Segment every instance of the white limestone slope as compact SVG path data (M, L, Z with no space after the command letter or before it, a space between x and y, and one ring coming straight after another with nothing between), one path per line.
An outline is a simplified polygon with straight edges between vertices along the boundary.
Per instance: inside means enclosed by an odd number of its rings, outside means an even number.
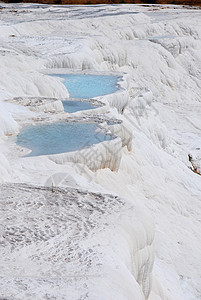
M66 153L57 154L48 156L51 160L58 164L64 164L70 162L77 164L82 164L88 167L91 171L96 171L100 169L108 168L112 171L118 171L121 159L122 153L122 143L120 138L114 138L113 140L107 141L93 145L91 147L78 151Z
M0 202L1 208L4 212L4 218L1 218L1 223L4 227L3 232L4 239L1 239L1 273L0 280L2 288L1 292L3 296L17 299L43 299L47 296L66 299L81 299L85 297L92 299L145 299L144 294L149 295L151 273L153 262L153 242L154 232L152 223L146 215L138 208L115 196L89 192L71 188L61 189L54 189L15 184L11 185L1 185L0 196ZM40 207L40 211L36 211L36 206ZM9 222L4 222L8 216ZM116 290L111 293L113 286ZM12 213L15 206L15 214ZM23 286L28 287L23 290Z
M0 233L3 239L5 226L15 227L13 246L6 245L2 250L1 281L4 286L3 297L19 299L41 299L55 297L59 299L102 299L196 300L201 299L200 279L201 243L200 233L201 205L201 177L192 170L192 162L200 171L201 126L200 122L201 108L200 104L201 86L201 14L200 10L180 7L124 5L101 6L56 6L25 4L1 4L0 39L0 182L24 182L36 185L56 183L61 186L72 186L80 189L111 193L123 198L117 201L110 197L102 211L92 217L95 230L87 226L91 209L95 213L94 202L98 211L102 203L97 195L88 194L87 199L90 209L86 209L84 200L79 196L81 209L75 209L72 215L67 212L71 205L64 208L61 200L57 217L47 204L47 211L42 208L46 200L45 191L30 193L30 186L15 191L15 186L7 184L0 187L1 201L8 199L4 206L10 218L9 225L1 212L3 228ZM36 123L46 118L50 120L69 118L68 114L63 113L59 101L54 108L48 103L33 112L27 107L4 102L20 96L23 105L33 97L62 99L68 97L68 93L59 78L48 76L48 67L51 73L57 68L79 72L119 72L124 75L119 93L98 98L108 106L98 110L110 117L120 119L122 123L107 127L118 137L114 146L114 140L106 144L92 146L90 154L86 148L72 157L72 153L46 157L22 158L24 150L17 146L7 136L17 133L24 124ZM100 277L90 276L77 280L74 273L84 272L90 259L95 265L92 270L100 272ZM30 214L29 225L31 244L27 246L19 229L24 227L27 210ZM15 214L16 203L9 202L9 194L17 201L22 201L27 192L34 207L25 202L22 212ZM54 237L48 236L46 241L40 242L44 234L39 232L44 225L53 226ZM65 261L65 249L70 252L69 236L73 238L71 246L76 259L72 262ZM39 229L33 228L39 213L41 217ZM90 246L92 242L96 254L90 258ZM64 197L49 191L49 198ZM153 245L154 233L153 222L155 226L155 259ZM48 213L56 219L54 223L48 219ZM73 272L73 281L69 279L69 270ZM67 219L69 223L69 232L64 226ZM15 217L21 223L16 229ZM68 203L71 192L66 189ZM95 160L91 160L91 152L95 153ZM80 224L76 231L72 224ZM33 293L27 296L26 288ZM81 114L88 118L89 112ZM103 210L107 216L104 220ZM56 225L59 219L60 228ZM99 153L102 160L98 161ZM122 200L125 204L119 205Z

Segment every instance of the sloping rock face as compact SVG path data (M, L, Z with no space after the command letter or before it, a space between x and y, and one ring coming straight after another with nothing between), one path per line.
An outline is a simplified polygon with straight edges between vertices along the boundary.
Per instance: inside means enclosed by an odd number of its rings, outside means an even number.
M135 208L116 196L91 192L70 188L65 189L37 187L23 184L2 184L0 189L1 251L1 270L0 281L2 288L1 293L2 297L16 299L54 299L91 299L97 299L100 294L100 299L108 299L111 285L118 289L118 278L127 277L130 287L128 291L128 299L135 295L134 299L143 299L148 297L150 290L151 274L153 262L153 229L145 218L142 222L138 217L139 213ZM110 286L105 286L105 276L109 278ZM123 291L121 285L121 290L117 299L121 299ZM134 209L136 217L133 218Z

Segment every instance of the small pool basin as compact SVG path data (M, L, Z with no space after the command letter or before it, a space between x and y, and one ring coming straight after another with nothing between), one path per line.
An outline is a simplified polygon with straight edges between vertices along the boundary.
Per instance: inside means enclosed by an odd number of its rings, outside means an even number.
M31 156L46 155L55 154L74 151L79 150L104 141L113 139L114 137L107 135L102 132L97 132L98 127L97 123L68 122L63 121L61 122L56 122L47 124L43 124L32 126L28 126L23 128L17 137L16 143L21 146L25 147L33 151L25 156Z

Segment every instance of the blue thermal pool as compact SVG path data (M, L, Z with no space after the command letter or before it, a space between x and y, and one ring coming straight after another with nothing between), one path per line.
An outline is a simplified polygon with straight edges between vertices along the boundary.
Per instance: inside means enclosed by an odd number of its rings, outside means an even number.
M96 123L70 122L66 122L58 122L25 127L21 131L17 137L16 143L33 151L26 156L50 155L51 154L63 153L72 151L79 150L104 141L113 139L113 137L96 131L98 127ZM78 99L88 99L116 92L118 88L118 77L116 76L95 75L79 74L55 74L63 79L63 83L66 87L69 93L71 98ZM97 107L88 102L77 100L63 101L64 111L71 113L78 111L96 108Z
M62 78L64 79L63 83L66 87L68 91L71 98L85 99L89 99L95 97L113 93L117 91L119 86L117 84L118 80L118 76L100 75L99 75L77 74L57 74L52 76L57 76Z
M113 137L105 134L101 132L96 132L98 127L96 123L66 122L58 122L33 126L30 126L23 128L17 137L16 143L21 146L25 147L32 150L32 152L26 156L33 156L54 154L68 152L82 149L90 146L104 141L113 139Z
M68 100L64 100L66 101L62 101L64 109L65 112L72 113L79 111L93 109L98 108L90 103L91 102L82 101Z

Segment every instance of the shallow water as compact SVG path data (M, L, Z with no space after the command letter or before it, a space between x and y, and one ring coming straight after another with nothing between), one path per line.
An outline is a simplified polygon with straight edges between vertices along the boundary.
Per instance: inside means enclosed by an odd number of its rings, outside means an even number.
M16 141L18 145L25 147L33 151L26 156L32 156L45 155L69 152L82 149L101 142L112 139L113 137L96 131L98 127L96 123L70 122L66 122L57 122L25 127L19 134ZM53 75L58 76L64 79L63 83L67 88L71 98L81 99L89 99L98 96L113 93L119 88L117 86L118 76L89 75L83 74L65 74L59 75ZM73 101L66 100L68 101L63 101L64 109L67 112L72 113L78 111L92 109L97 107L86 101L71 100Z
M96 75L80 74L57 74L53 76L58 76L64 79L63 83L66 87L68 91L71 98L87 99L113 93L117 91L118 89L117 82L119 77L115 76Z
M64 100L66 101L62 101L64 109L65 112L72 113L79 111L93 109L97 108L97 107L92 105L90 102L82 101L70 100L72 101L68 100Z
M63 153L77 150L91 146L92 144L96 144L106 140L110 140L114 137L96 131L98 127L96 123L90 123L58 122L33 126L30 126L23 128L17 137L16 143L21 146L25 147L32 150L32 152L26 156L30 156L47 155L52 154Z

